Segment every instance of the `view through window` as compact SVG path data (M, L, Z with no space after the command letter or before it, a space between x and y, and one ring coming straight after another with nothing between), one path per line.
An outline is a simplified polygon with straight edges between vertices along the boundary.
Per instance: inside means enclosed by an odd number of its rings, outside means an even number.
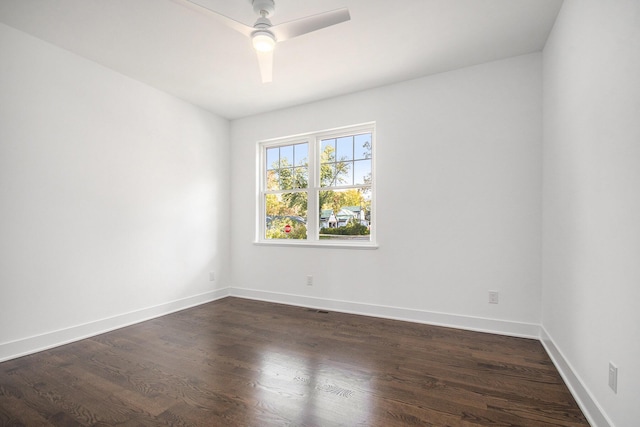
M290 241L294 242L364 244L373 243L374 227L374 176L373 159L374 127L370 125L359 126L260 143L261 164L259 241Z

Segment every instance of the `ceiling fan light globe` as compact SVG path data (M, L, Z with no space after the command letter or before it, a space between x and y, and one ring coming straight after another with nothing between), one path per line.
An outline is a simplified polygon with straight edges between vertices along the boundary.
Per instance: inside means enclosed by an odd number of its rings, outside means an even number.
M275 37L268 32L264 31L257 31L252 37L252 42L255 49L259 52L269 52L273 50L276 42Z

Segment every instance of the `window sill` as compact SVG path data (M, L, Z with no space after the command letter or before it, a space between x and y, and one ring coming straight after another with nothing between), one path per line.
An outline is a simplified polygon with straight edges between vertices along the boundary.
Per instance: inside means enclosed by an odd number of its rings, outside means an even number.
M321 242L297 241L293 242L284 240L277 240L275 241L255 241L253 245L260 246L294 247L326 248L339 249L371 250L375 250L379 248L378 244L372 243L337 242L326 242L328 243Z

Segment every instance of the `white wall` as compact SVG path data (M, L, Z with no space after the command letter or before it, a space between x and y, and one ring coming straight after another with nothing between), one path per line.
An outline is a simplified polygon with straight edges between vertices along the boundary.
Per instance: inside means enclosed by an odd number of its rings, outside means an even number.
M411 310L454 316L414 316L418 320L439 321L483 329L478 317L537 325L540 319L541 151L542 126L541 54L532 54L393 85L281 111L233 121L231 125L232 187L232 267L234 292L242 295L359 310L376 314L395 313L404 316ZM256 141L358 123L377 121L377 223L379 250L267 247L254 245L256 197ZM500 305L487 304L489 289L500 291ZM314 275L314 286L306 287L306 276ZM396 307L404 310L392 312L378 306ZM333 300L350 303L342 306Z
M544 207L543 327L612 425L636 426L640 419L640 269L640 3L636 0L566 0L544 51ZM614 394L608 387L608 361L613 361L619 368L618 393Z
M213 298L229 277L229 207L229 122L177 99L4 25L0 27L0 359L43 346L115 326ZM215 270L219 280L210 283L208 271Z

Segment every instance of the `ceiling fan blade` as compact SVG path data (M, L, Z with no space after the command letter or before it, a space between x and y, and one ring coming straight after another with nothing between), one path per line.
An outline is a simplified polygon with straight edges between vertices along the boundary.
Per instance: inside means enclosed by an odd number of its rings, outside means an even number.
M273 66L273 51L264 52L256 51L257 55L263 83L268 83L272 82Z
M235 20L210 9L196 2L189 0L171 0L174 2L197 12L203 13L216 19L231 28L250 38L252 32L255 30L253 27L246 25Z
M340 23L350 20L350 14L347 8L344 8L335 10L280 24L271 27L270 29L274 34L279 42L308 33Z

